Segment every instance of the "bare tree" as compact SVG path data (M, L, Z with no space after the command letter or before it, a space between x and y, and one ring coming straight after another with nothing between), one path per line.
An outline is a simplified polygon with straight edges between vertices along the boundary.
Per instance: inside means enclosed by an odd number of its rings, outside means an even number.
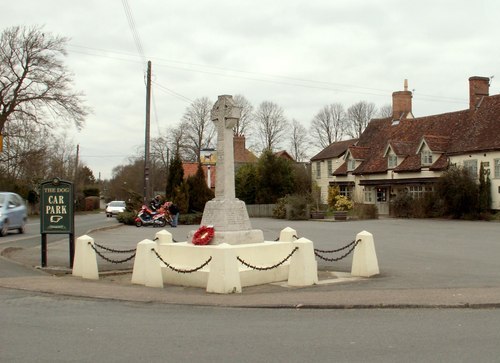
M342 140L346 132L346 113L342 104L338 103L332 103L332 104L324 106L315 116L312 121L310 131L312 136L318 140L322 148L325 148L332 143L338 141Z
M378 115L378 117L383 118L385 118L392 117L393 113L392 106L391 104L386 104L379 108Z
M186 146L190 153L190 159L194 161L200 161L200 149L212 147L216 131L215 127L211 119L210 114L212 106L212 102L208 98L204 97L195 100L186 110L182 118L181 123L182 127L184 128L186 140Z
M369 121L373 118L376 113L376 108L373 103L369 103L365 101L361 101L349 107L347 111L347 116L349 124L347 134L352 138L359 138L362 133L366 127Z
M262 150L268 150L272 151L277 149L281 146L280 143L283 139L288 129L288 122L284 115L284 112L282 108L276 104L268 101L264 101L260 105L255 114L256 129Z
M235 135L242 135L249 136L252 132L251 123L253 119L253 106L244 96L240 95L236 95L232 98L237 106L241 107L242 110L240 118L233 129Z
M56 120L72 121L79 128L83 126L84 120L89 111L83 104L83 94L72 91L72 78L63 64L61 57L66 55L65 46L68 39L43 32L41 27L25 27L15 26L3 31L0 38L0 133L2 133L4 126L9 120L22 116L25 120L47 126L53 126Z
M307 150L310 143L307 132L306 128L299 122L293 118L291 127L292 135L291 133L290 146L292 157L298 162L303 162L307 157Z

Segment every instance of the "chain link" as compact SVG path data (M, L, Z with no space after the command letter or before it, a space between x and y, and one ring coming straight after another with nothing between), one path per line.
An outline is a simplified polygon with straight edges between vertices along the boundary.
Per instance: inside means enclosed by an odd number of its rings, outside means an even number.
M105 256L96 249L94 245L90 242L88 242L88 243L98 256L107 261L112 263L117 264L123 263L131 260L135 257L136 253L135 252L130 256L129 257L122 260L113 260Z
M354 240L345 246L338 249L332 250L323 250L315 249L315 252L324 253L334 253L339 252L351 246L355 243L357 243L356 240ZM359 240L358 241L359 243Z
M199 267L187 270L188 269L179 269L172 266L162 259L162 258L154 248L152 248L151 251L155 251L154 252L158 259L162 262L170 269L175 272L182 273L192 273L202 269L203 268L211 262L212 258L213 257L211 257L201 265Z
M95 242L94 241L94 245L97 247L110 252L119 253L131 253L136 251L136 249L122 250L118 250L106 247Z
M299 248L300 247L295 247L291 252L285 259L278 263L272 266L266 267L258 267L250 264L246 262L238 256L237 255L237 260L244 265L252 269L260 271L270 270L278 267L288 260Z
M314 249L314 254L321 259L330 262L335 262L340 260L346 257L354 250L357 245L361 240L362 239L357 239L359 240L352 241L351 243L344 247L336 250L328 251ZM326 253L331 253L341 251L349 247L350 246L352 246L345 254L337 258L328 258L320 255L319 252Z

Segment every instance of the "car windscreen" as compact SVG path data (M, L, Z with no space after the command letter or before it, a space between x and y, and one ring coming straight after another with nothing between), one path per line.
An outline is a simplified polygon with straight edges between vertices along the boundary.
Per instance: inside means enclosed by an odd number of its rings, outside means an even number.
M123 202L112 202L108 205L110 206L115 207L125 207L125 203Z

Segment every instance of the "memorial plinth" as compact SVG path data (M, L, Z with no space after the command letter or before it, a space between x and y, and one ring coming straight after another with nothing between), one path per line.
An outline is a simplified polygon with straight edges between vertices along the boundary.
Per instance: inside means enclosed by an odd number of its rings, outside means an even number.
M212 225L216 231L211 244L215 245L223 243L232 244L242 244L263 242L264 238L261 230L252 229L245 203L235 197L234 170L233 128L241 114L241 108L237 107L230 95L221 95L213 107L211 113L211 119L216 125L218 131L217 140L217 154L215 198L206 203L201 223L203 225Z

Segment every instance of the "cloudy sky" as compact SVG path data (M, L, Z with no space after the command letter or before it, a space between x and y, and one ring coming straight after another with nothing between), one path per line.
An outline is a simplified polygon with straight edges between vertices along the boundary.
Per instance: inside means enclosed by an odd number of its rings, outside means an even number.
M80 144L80 158L93 170L95 177L110 178L113 166L126 163L127 158L143 148L145 123L145 81L146 61L151 59L153 72L153 99L151 119L151 135L176 125L191 102L205 96L214 102L220 94L242 94L256 107L263 101L271 101L282 107L287 118L299 120L308 128L312 118L325 105L338 101L347 107L361 100L372 102L378 107L390 104L392 92L402 90L404 79L408 79L409 89L414 91L413 112L416 117L468 108L468 77L473 76L495 76L489 92L496 95L500 90L500 28L497 23L500 12L500 2L496 0L440 0L403 1L399 0L279 0L275 1L249 0L234 1L220 0L148 0L17 0L3 2L0 16L2 28L17 25L44 25L44 31L70 38L66 64L74 75L76 89L85 92L87 103L93 110L81 132L72 131L75 144Z

